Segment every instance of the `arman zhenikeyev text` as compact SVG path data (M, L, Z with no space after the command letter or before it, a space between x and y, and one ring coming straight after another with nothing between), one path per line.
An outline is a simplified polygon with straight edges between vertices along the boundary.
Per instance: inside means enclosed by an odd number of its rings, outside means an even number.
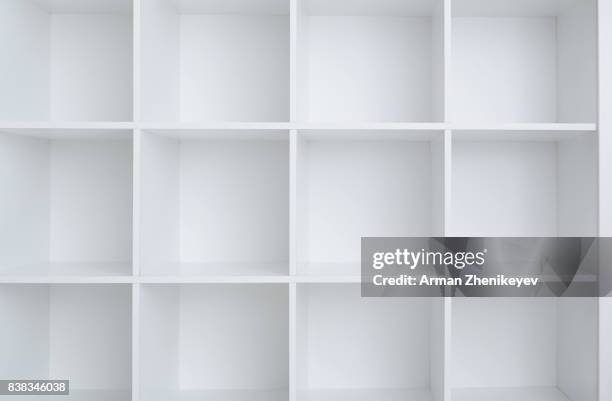
M393 277L389 277L382 275L374 275L372 279L373 284L377 286L487 286L514 287L518 288L526 286L536 286L539 282L539 278L535 277L510 277L500 274L493 277L480 277L476 275L467 274L460 277L443 277L423 275L409 275L405 274Z

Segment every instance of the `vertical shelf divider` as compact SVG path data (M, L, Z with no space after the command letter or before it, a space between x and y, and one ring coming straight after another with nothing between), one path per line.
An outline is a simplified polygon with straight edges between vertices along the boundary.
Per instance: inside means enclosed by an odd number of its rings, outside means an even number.
M444 49L443 54L443 122L449 124L451 103L450 99L452 74L451 73L452 51L452 0L443 0L443 45ZM448 129L444 131L444 159L443 164L444 178L443 235L447 236L451 235L452 209L452 131ZM443 401L452 401L451 387L452 315L452 298L443 298L444 306L444 338L443 365L444 363L443 382L444 387L443 396Z
M297 343L297 284L293 281L289 283L289 341L289 401L297 401Z
M598 236L603 237L612 237L612 187L610 183L612 179L612 160L609 155L612 148L612 117L609 113L612 103L612 77L609 73L612 69L612 54L608 51L612 43L612 4L608 1L598 1L598 8L598 137L599 167L598 198ZM612 387L608 378L612 376L612 345L609 340L612 333L612 293L605 297L599 297L599 336L599 401L612 401ZM605 283L612 283L612 273L609 266L601 265L600 268L607 268L600 280L606 280ZM603 253L608 250L602 249Z
M289 322L288 332L289 338L289 401L297 401L297 291L296 284L293 279L297 273L297 166L298 139L296 130L290 130L289 182L289 222L290 226L289 235L289 300L288 304ZM298 76L297 67L298 40L297 36L298 26L298 0L290 0L290 6L290 95L290 124L297 121Z
M133 83L133 91L132 95L133 107L132 117L134 122L138 122L141 121L141 76L140 78L141 67L141 0L133 0L133 75L132 79Z
M449 123L450 113L450 95L449 97L451 83L452 37L452 5L451 0L443 0L443 66L443 122Z
M294 129L289 132L290 138L289 177L290 181L289 186L289 214L290 229L289 238L289 273L290 277L289 284L289 331L289 401L297 401L297 287L294 279L297 274L297 220L297 160L298 144L297 131ZM298 11L298 0L290 0L290 82L289 86L290 90L290 112L289 121L294 124L298 119Z
M452 298L444 298L444 370L444 390L443 401L452 401L451 384L451 368L452 356L451 352L452 342Z
M140 323L140 283L132 283L132 290L132 351L131 355L132 359L132 401L140 401L140 331L141 330Z
M298 0L290 0L290 75L289 73L290 81L289 89L290 91L290 122L297 122L297 113L298 107L297 103L298 95L298 86L297 82L298 78L298 60L297 56L298 50Z
M141 144L142 134L139 123L141 119L141 63L142 59L141 46L141 19L142 15L141 6L141 0L133 0L133 65L132 122L134 127L133 134L133 186L132 247L132 273L134 281L132 285L132 303L131 307L132 317L132 350L131 354L132 372L132 401L140 401L140 297L140 284L138 280L140 273L140 221L141 189L140 185L141 169Z
M451 223L452 199L452 132L449 130L445 130L444 135L444 236L448 236L452 235ZM452 397L451 390L451 375L452 319L452 298L445 297L443 300L444 304L444 378L444 392L443 401L451 401Z
M445 130L444 135L444 220L444 235L449 237L452 233L452 157L452 132L449 130Z
M133 132L133 194L132 239L132 275L137 278L140 274L140 223L141 215L140 211L141 199L141 184L140 180L141 174L141 141L142 131L136 128Z
M290 226L289 231L289 246L290 276L294 276L297 275L297 260L298 238L298 229L297 225L298 221L297 194L297 170L298 148L298 134L296 130L290 130L290 148L289 167L290 171L289 178L290 182L289 187L290 192L289 197L289 214L290 212L289 221Z

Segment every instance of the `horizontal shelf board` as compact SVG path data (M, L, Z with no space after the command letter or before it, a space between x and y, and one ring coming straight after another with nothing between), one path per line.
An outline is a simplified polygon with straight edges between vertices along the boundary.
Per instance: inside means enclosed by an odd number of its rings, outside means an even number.
M422 123L292 123L293 128L306 131L316 131L320 130L331 131L438 131L448 129L449 125L445 123L429 122Z
M101 139L124 140L130 140L132 137L132 130L126 130L79 128L51 128L47 129L35 128L0 128L0 133L4 133L44 139Z
M0 284L132 284L137 282L136 278L132 276L94 276L90 277L82 276L0 276Z
M347 140L381 140L416 141L432 141L436 139L440 139L443 135L443 131L394 131L384 130L380 131L374 130L298 130L299 137L309 140L336 140L340 139Z
M288 275L289 268L288 263L172 263L153 266L141 266L141 275L149 277L161 277L165 276L182 277L229 277L252 276L281 276Z
M131 390L78 390L70 387L70 395L48 395L43 397L41 396L26 396L22 395L12 396L2 396L2 401L30 401L42 399L52 401L131 401Z
M214 131L286 131L291 130L314 131L441 131L451 128L450 124L435 122L413 123L318 123L296 122L210 122L192 123L136 122L132 121L120 122L54 122L0 121L0 130L31 131L39 131L55 130L59 132L75 130L128 130L137 129L166 132L176 135L191 131L195 132Z
M413 123L321 123L295 122L218 122L184 123L143 122L134 124L139 128L146 130L179 131L199 131L222 130L297 130L316 131L320 130L331 131L438 131L449 128L448 124L435 122Z
M192 276L188 277L184 276L144 276L137 278L137 282L145 284L184 284L197 283L217 283L221 284L225 283L229 284L270 283L288 283L291 281L289 276L246 276Z
M257 130L245 129L241 130L233 129L222 130L218 129L206 130L161 130L145 130L145 132L149 132L169 138L182 139L196 139L219 140L289 140L289 130Z
M582 132L597 131L597 124L593 123L511 123L509 124L451 124L449 129L456 131L526 131L530 132L545 131L571 131Z
M453 131L453 139L459 141L503 141L548 142L554 142L588 137L597 134L593 131L469 131Z
M71 121L61 122L44 121L38 122L31 122L23 121L19 122L0 121L0 130L8 129L41 130L48 130L52 129L61 130L119 130L133 129L135 127L135 123L131 121L119 122L75 122Z
M5 272L13 275L34 276L46 275L55 276L59 275L66 276L130 276L132 273L132 264L129 262L50 262L30 265L26 265L5 270L0 270L0 276Z
M429 389L394 389L390 390L386 389L334 389L332 390L320 390L298 391L297 401L370 401L374 400L379 401L433 401L434 399Z
M453 401L489 401L493 400L498 401L571 401L559 389L552 387L535 387L531 388L476 388L456 389L452 390L452 397Z
M287 130L292 128L292 124L288 122L213 122L191 123L184 123L178 122L174 123L154 122L143 122L137 124L139 129L150 130L175 131L198 131L221 130Z
M341 275L299 275L291 277L291 281L297 283L302 283L306 284L310 283L333 284L335 283L340 284L344 283L349 284L361 283L361 276Z
M252 390L199 390L169 391L157 390L149 392L145 390L141 391L140 401L199 401L203 400L226 401L286 401L290 398L287 390L258 390L254 389Z

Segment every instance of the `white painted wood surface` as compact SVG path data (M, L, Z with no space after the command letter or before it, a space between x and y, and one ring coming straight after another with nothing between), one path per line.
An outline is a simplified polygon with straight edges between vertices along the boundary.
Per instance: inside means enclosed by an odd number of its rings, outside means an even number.
M326 401L330 400L433 401L611 401L612 349L612 304L606 300L362 299L359 295L359 237L364 236L496 235L607 236L612 232L610 143L612 4L604 0L5 0L0 3L0 310L6 328L0 331L0 361L0 378L71 376L74 400L129 400Z

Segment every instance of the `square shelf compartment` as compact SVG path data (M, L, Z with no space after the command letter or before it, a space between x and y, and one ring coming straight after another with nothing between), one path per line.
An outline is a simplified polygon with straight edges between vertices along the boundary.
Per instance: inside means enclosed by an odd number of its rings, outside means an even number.
M216 400L247 401L288 401L289 354L288 331L288 286L284 284L183 284L179 285L145 285L141 288L140 385L141 401L154 401L171 400L175 401Z
M490 298L486 299L462 298L452 300L452 376L451 381L453 401L510 401L514 400L531 401L596 401L598 384L598 300L587 298Z
M0 276L108 276L131 275L132 242L132 135L129 131L82 130L0 130L0 185L5 193L0 199Z
M592 123L596 121L597 91L597 23L596 0L454 0L452 8L452 58L451 121L458 123Z
M361 237L392 236L431 236L443 233L444 182L444 160L443 137L442 132L328 131L300 131L298 135L297 174L297 186L298 274L303 275L343 275L358 276L360 272L360 251Z
M129 285L86 285L0 284L0 313L4 321L0 336L0 358L3 362L0 367L0 376L4 379L29 379L70 380L70 395L56 398L69 401L131 401L131 289ZM39 397L4 396L2 400L15 401L36 399Z
M364 400L395 401L442 401L444 390L444 300L428 298L361 298L359 284L298 284L297 295L297 401Z
M90 1L74 0L3 0L0 5L0 46L3 50L0 58L0 121L132 121L132 0L94 0Z
M363 1L343 0L332 1L318 0L298 0L297 65L298 117L300 121L315 122L415 122L442 121L444 97L443 78L444 65L443 0L367 0Z
M141 148L142 157L141 164L141 275L187 276L232 276L287 275L289 271L289 143L288 132L210 131L158 131L142 133Z
M142 2L142 92L142 116L145 121L196 122L213 121L241 122L258 121L289 121L289 0L149 0Z
M452 155L452 197L451 236L592 236L597 234L597 150L595 133L551 132L530 133L508 132L453 132Z

